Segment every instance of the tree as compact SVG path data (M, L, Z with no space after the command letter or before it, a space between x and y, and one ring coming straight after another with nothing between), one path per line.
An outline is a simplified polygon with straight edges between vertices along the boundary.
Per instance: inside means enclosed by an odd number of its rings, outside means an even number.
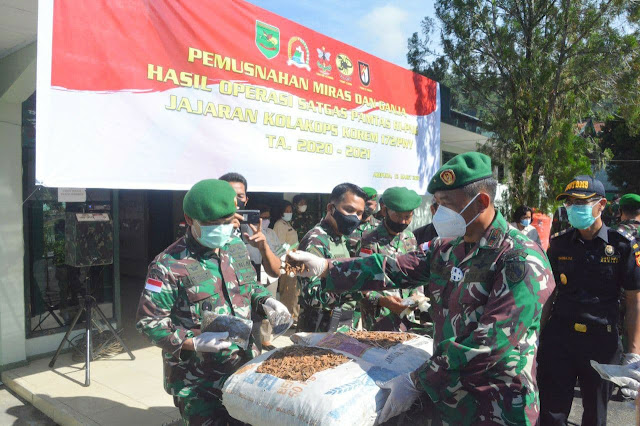
M408 46L407 61L412 71L418 73L438 82L444 82L450 79L450 75L448 72L449 64L445 56L436 54L431 48L431 40L435 25L433 19L429 17L425 17L421 22L421 28L422 38L417 31L408 40ZM432 62L428 62L431 57L435 57Z
M614 159L607 167L608 176L610 181L625 193L629 192L640 193L640 135L632 135L629 126L625 121L617 119L611 119L606 122L602 132L602 147L612 151Z
M578 140L575 125L583 118L591 115L593 106L606 99L611 99L614 86L608 83L617 80L624 72L624 64L631 62L638 56L637 26L621 27L620 22L634 23L628 0L480 0L469 2L454 0L437 0L436 14L442 25L441 40L444 52L450 64L450 72L457 83L456 87L471 104L482 106L479 114L487 129L495 135L485 150L507 166L512 181L508 191L511 204L527 204L547 210L573 174L590 171L591 160L601 161L602 153L597 145L586 139Z

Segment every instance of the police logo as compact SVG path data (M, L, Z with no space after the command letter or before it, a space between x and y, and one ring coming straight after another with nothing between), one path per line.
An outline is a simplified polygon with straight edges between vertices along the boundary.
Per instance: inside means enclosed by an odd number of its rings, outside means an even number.
M560 273L560 278L561 284L566 285L568 281L566 276L563 272L561 275Z
M440 177L440 178L444 184L448 186L451 185L455 182L456 178L454 171L450 169L448 169L441 172Z
M523 280L525 276L526 272L526 267L524 261L516 260L506 262L505 275L508 281L512 283L515 283Z
M456 282L460 282L464 277L464 273L461 269L457 267L453 267L451 271L451 278L450 276L451 281Z
M609 245L608 244L605 248L605 254L608 256L612 256L614 253L615 252L613 246Z
M359 74L360 80L363 86L368 86L370 83L370 72L369 65L363 62L359 61L358 60Z

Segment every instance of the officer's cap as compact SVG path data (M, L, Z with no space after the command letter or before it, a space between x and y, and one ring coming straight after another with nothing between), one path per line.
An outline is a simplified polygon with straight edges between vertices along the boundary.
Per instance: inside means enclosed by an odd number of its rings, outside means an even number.
M218 219L227 217L235 213L237 209L236 198L236 193L229 183L225 181L214 179L207 179L197 182L187 193L183 201L183 207L184 213L193 219L203 222L213 221Z
M620 206L629 206L633 208L640 208L640 195L632 193L628 193L630 194L626 194L620 198L619 203Z
M566 187L563 193L559 194L556 198L556 200L563 200L570 196L581 199L587 199L596 196L605 197L605 192L603 184L599 180L587 175L579 175L574 178Z
M427 188L428 192L432 194L438 191L450 190L460 188L472 183L492 176L491 160L489 156L476 152L469 152L456 156L443 165L436 173L431 180Z
M373 200L377 199L377 192L374 188L370 187L362 187L361 189L364 191L368 198L368 200Z
M393 187L385 190L381 198L381 202L388 208L394 211L401 212L405 212L412 211L419 207L423 199L414 191L404 187Z

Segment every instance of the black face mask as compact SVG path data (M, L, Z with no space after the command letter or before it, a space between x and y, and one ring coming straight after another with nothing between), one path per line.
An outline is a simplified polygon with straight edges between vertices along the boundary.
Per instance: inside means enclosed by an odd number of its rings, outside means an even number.
M332 215L336 222L338 230L341 234L347 236L353 233L360 224L360 220L357 215L346 215L337 210L334 204L334 209Z
M385 219L385 223L388 228L392 231L396 233L400 233L406 229L409 225L410 224L404 224L392 221L389 216L388 213Z
M375 209L371 207L367 206L365 206L365 207L362 220L363 222L367 219L373 214Z
M241 210L245 208L246 204L246 202L245 201L237 200L238 209Z

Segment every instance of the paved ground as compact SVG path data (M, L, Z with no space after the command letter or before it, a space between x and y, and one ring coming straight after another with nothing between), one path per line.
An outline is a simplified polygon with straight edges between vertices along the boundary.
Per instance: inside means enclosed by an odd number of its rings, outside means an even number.
M51 419L8 389L4 385L0 385L0 425L6 425L21 426L25 425L34 426L50 426L57 425Z

